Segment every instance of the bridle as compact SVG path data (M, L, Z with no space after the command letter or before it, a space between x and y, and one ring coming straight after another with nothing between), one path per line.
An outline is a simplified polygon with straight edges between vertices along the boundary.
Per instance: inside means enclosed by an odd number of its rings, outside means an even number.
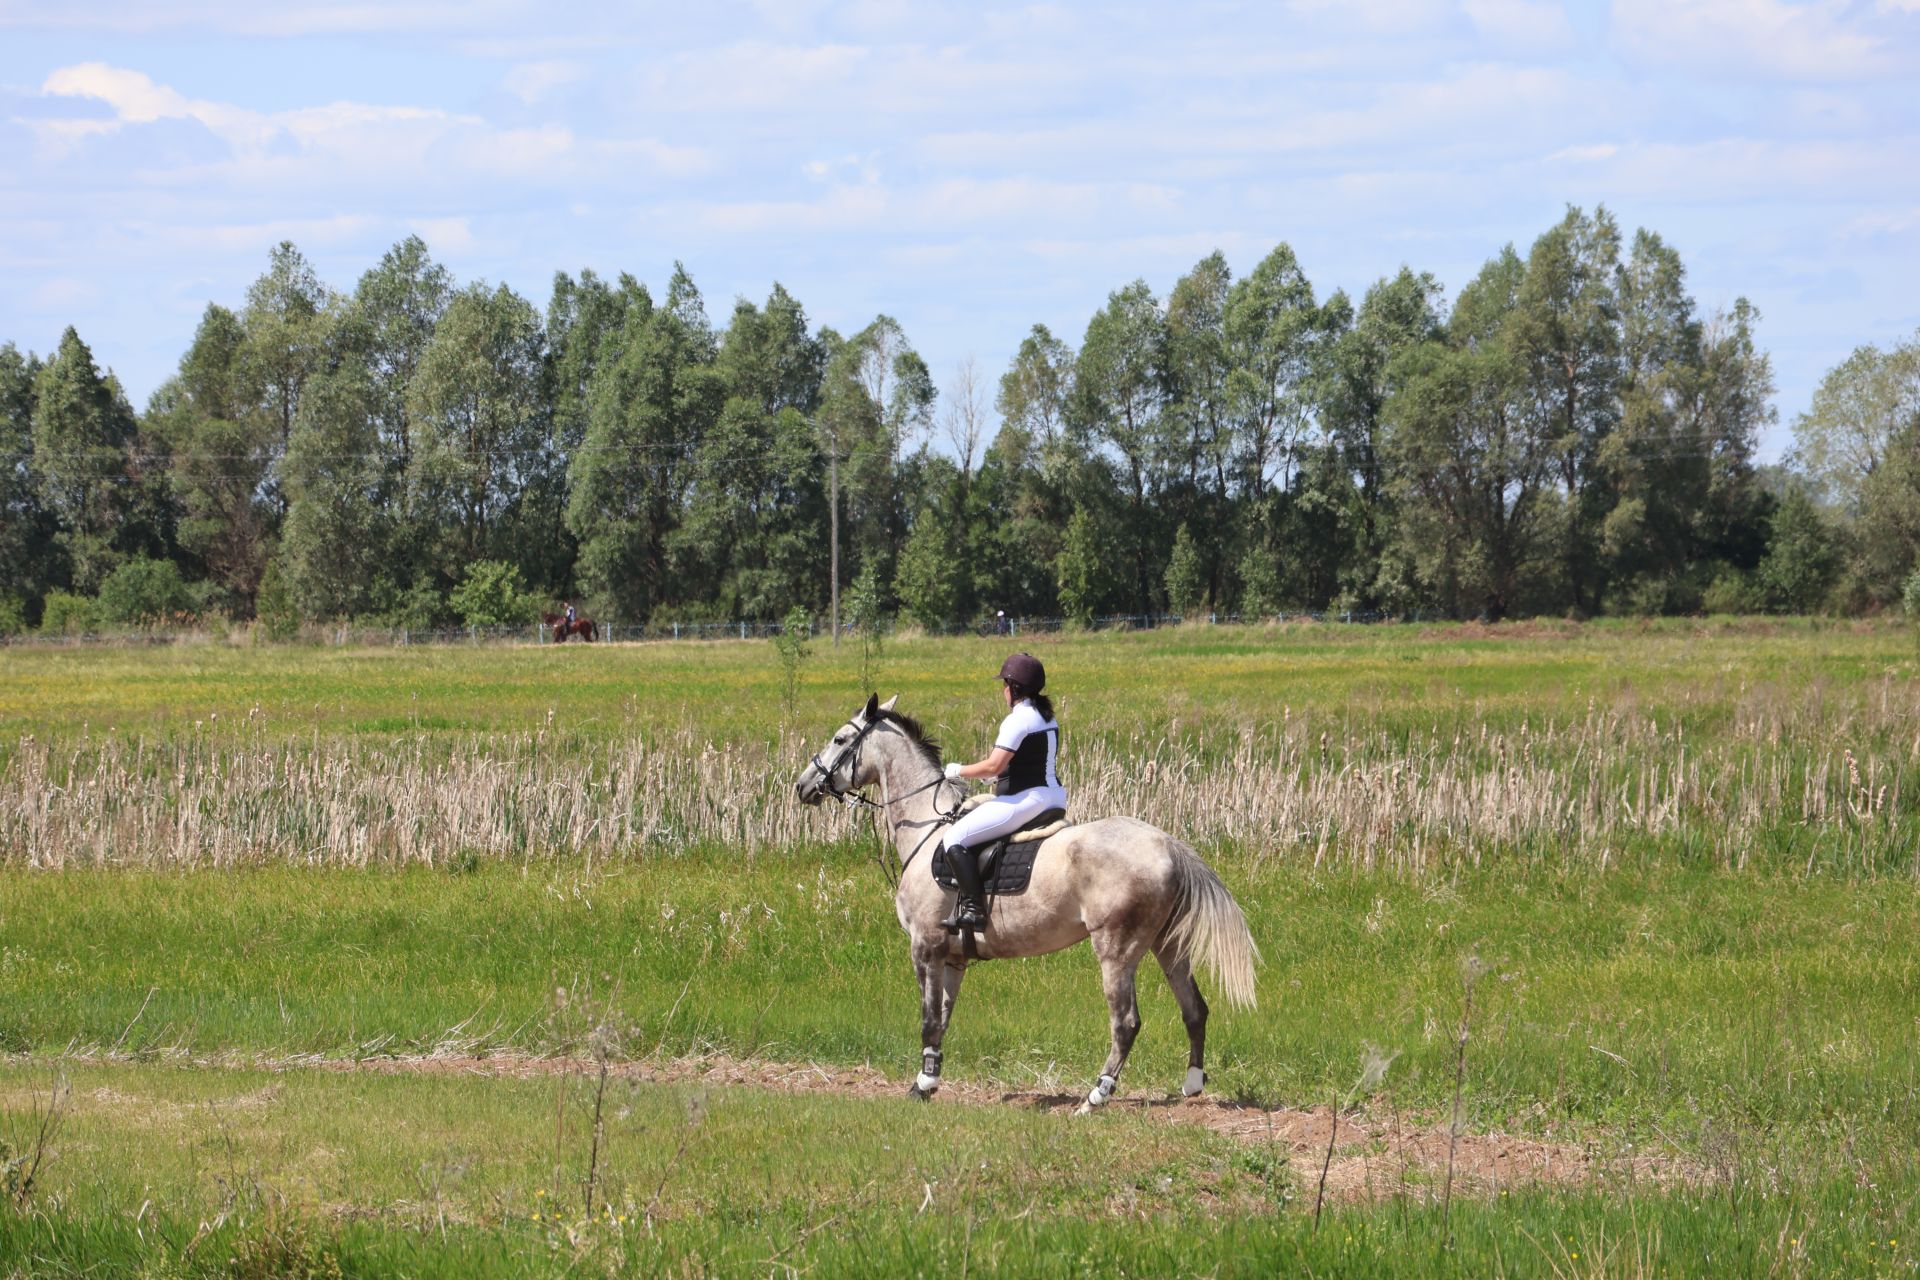
M882 807L856 791L842 789L835 780L836 773L851 760L853 766L849 771L849 789L853 786L859 770L859 758L865 739L879 721L875 718L862 725L851 720L846 723L856 731L852 741L840 744L840 750L831 766L825 763L817 751L811 758L811 763L822 775L822 790L847 805L860 805L876 810Z
M859 807L877 813L884 813L888 806L874 801L852 788L859 771L860 755L867 737L882 720L877 716L862 725L850 719L846 725L855 729L855 735L850 741L839 744L840 749L830 767L822 758L822 752L815 752L809 760L822 776L821 790L850 807ZM936 801L936 818L924 823L910 823L903 819L899 825L927 825L929 830L895 869L883 854L879 859L884 871L895 887L924 846L941 828L954 822L961 814L958 805L952 811L941 811ZM930 782L890 798L903 800L936 788L948 780L939 775ZM847 789L840 788L835 775L850 764Z

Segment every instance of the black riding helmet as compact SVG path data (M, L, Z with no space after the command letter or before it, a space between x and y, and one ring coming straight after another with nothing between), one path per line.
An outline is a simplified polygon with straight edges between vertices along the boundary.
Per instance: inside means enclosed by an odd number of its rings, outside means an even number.
M1020 652L1009 656L1002 665L998 679L1016 685L1029 694L1039 693L1043 690L1046 678L1043 664L1030 654Z

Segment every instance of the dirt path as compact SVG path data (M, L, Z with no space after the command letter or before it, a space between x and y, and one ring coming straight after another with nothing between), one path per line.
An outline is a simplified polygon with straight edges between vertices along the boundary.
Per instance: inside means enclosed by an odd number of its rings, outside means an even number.
M1144 1114L1155 1122L1202 1127L1286 1159L1305 1201L1315 1198L1323 1167L1329 1201L1378 1199L1400 1194L1437 1199L1447 1182L1450 1161L1454 1194L1492 1195L1522 1185L1657 1187L1711 1182L1707 1168L1670 1149L1636 1147L1603 1133L1583 1143L1556 1142L1496 1132L1463 1132L1451 1141L1447 1126L1415 1121L1377 1104L1334 1117L1330 1107L1296 1108L1200 1097L1190 1099L1138 1090L1115 1096L1107 1110ZM705 1056L613 1062L609 1072L621 1079L661 1084L760 1089L795 1095L815 1094L904 1101L905 1082L871 1068ZM485 1055L445 1054L359 1058L226 1056L163 1061L215 1069L531 1078L590 1074L598 1068L591 1059L501 1053ZM1014 1090L963 1082L944 1083L932 1105L1015 1106L1070 1117L1081 1095L1054 1090ZM109 1055L82 1054L68 1060L113 1065L126 1061Z
M1336 1129L1331 1108L1270 1107L1206 1097L1188 1099L1137 1091L1115 1096L1109 1110L1139 1112L1163 1123L1200 1126L1253 1146L1285 1153L1307 1197L1314 1196L1332 1137L1332 1158L1326 1169L1326 1195L1331 1200L1373 1199L1400 1194L1439 1196L1450 1160L1448 1126L1414 1123L1376 1106L1340 1115ZM1563 1186L1662 1186L1709 1181L1706 1169L1676 1153L1617 1144L1554 1142L1499 1133L1462 1133L1451 1143L1454 1194L1492 1195L1510 1187L1544 1183ZM773 1062L715 1055L682 1059L617 1062L609 1070L621 1078L661 1084L760 1088L782 1093L904 1100L905 1082L873 1068ZM596 1065L585 1059L511 1055L296 1060L275 1066L356 1072L533 1077L592 1072ZM1070 1117L1082 1096L1058 1091L1014 1090L962 1082L943 1083L933 1105L1014 1106Z

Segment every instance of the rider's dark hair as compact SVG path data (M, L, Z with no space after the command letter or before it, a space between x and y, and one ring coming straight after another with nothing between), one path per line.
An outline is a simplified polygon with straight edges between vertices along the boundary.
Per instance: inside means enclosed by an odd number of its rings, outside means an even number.
M1051 721L1056 718L1050 698L1043 693L1031 692L1018 683L1010 680L1006 684L1012 691L1016 702L1022 699L1029 699L1045 721Z

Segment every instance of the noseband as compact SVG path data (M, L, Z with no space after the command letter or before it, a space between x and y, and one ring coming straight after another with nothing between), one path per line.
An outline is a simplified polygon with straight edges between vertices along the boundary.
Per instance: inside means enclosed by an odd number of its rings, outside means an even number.
M845 804L864 804L877 808L865 797L853 790L859 767L859 756L867 736L879 722L876 718L861 726L850 720L848 725L856 727L856 735L851 741L843 744L831 767L821 759L821 753L817 752L811 757L811 763L822 774L822 790ZM836 783L835 776L840 768L848 765L851 759L847 789L843 789Z

